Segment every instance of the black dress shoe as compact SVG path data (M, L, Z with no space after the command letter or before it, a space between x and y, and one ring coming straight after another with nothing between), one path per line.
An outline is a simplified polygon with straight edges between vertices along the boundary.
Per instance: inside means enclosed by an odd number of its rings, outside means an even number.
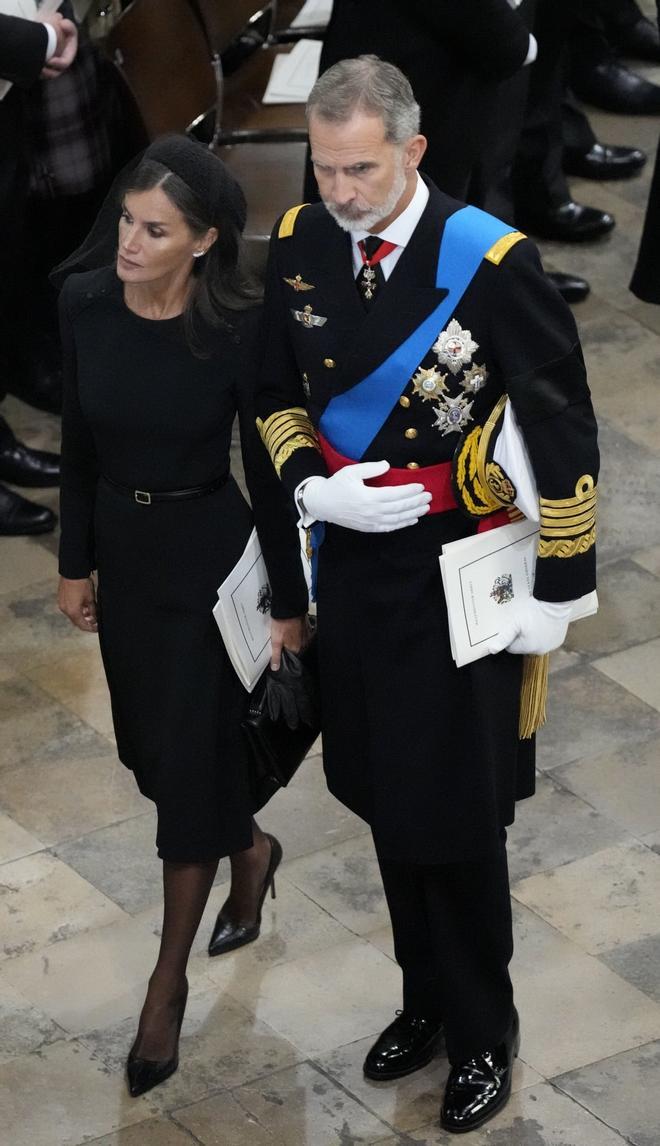
M272 899L276 898L274 874L282 859L282 849L278 840L270 834L265 833L271 844L271 855L257 905L257 911L254 923L245 925L234 922L227 912L227 904L223 905L217 917L208 948L209 956L216 956L230 951L254 941L260 934L261 915L264 899L270 887Z
M0 536L18 536L39 534L52 531L55 527L57 519L54 513L48 508L29 501L13 491L0 484Z
M391 1080L403 1077L427 1065L435 1055L442 1036L443 1027L441 1021L416 1017L402 1010L397 1017L380 1035L366 1056L363 1067L364 1076L374 1080Z
M131 1097L137 1097L145 1093L166 1080L177 1070L179 1063L178 1050L179 1038L187 1000L188 990L188 984L186 983L185 991L180 1001L178 1010L176 1044L175 1051L171 1058L164 1060L152 1060L143 1058L135 1054L136 1042L130 1052L126 1064L128 1087Z
M590 292L590 286L588 282L579 276L558 272L546 272L546 276L553 284L562 296L566 302L573 304L584 300Z
M641 170L647 159L646 153L639 149L613 145L607 145L595 142L588 152L566 148L563 157L563 168L566 173L593 180L612 180L629 178Z
M648 61L656 62L660 61L660 36L657 24L646 17L642 17L633 23L621 27L614 33L610 33L611 38L622 55Z
M523 231L528 231L539 237L567 242L583 242L592 240L609 232L615 225L615 219L611 214L589 206L585 206L570 200L556 207L550 207L545 210L518 217L518 223Z
M5 423L4 427L0 426L0 480L23 486L36 488L58 486L60 478L60 463L59 454L33 449L18 441Z
M616 60L611 60L587 69L575 70L571 83L575 96L599 108L621 114L656 114L660 112L660 86L652 83L635 73Z
M509 1031L503 1042L494 1049L483 1053L461 1064L452 1067L446 1086L441 1115L441 1124L444 1129L456 1133L467 1132L476 1129L496 1114L506 1103L510 1095L513 1063L518 1053L520 1040L518 1016L514 1009L514 1017Z

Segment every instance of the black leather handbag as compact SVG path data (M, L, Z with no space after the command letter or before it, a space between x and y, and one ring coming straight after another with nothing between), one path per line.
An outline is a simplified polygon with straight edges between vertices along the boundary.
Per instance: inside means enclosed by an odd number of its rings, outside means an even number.
M247 715L241 724L248 744L248 769L253 811L258 812L281 787L287 786L320 732L320 703L316 641L315 635L300 655L283 648L280 669L276 672L266 669L252 695Z

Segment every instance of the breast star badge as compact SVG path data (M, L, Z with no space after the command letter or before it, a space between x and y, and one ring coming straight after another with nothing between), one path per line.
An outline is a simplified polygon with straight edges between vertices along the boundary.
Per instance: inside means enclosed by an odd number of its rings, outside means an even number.
M432 348L438 359L439 365L446 365L453 374L457 374L461 369L471 363L472 355L478 348L478 344L472 339L471 332L462 328L456 319L452 319L445 330L441 332Z
M470 369L465 371L460 383L465 390L475 394L483 388L489 376L488 372L484 366L479 366L475 364Z
M454 432L462 431L468 423L473 420L470 412L473 402L468 400L467 395L461 395L457 397L445 396L441 397L441 404L436 410L436 419L434 427L439 429L444 436Z
M446 389L446 374L441 374L437 368L434 366L429 368L419 367L412 379L414 389L414 393L418 394L424 401L430 401L437 400Z
M299 273L294 278L284 277L284 281L289 285L297 292L315 289L313 285L305 282Z

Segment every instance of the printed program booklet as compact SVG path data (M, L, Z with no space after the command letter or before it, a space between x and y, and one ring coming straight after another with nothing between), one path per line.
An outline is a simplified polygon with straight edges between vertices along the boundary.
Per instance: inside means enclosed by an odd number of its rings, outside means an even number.
M538 523L523 520L444 545L439 559L447 606L452 656L459 667L488 654L487 645L498 633L514 601L532 595L539 530ZM577 620L595 613L599 606L596 591L575 600L570 620Z
M218 602L212 611L227 651L237 675L248 692L252 691L269 662L271 650L270 628L271 624L271 591L266 567L256 529L253 529L241 558L218 589ZM311 568L303 544L304 534L301 538L301 557L308 587L311 580Z

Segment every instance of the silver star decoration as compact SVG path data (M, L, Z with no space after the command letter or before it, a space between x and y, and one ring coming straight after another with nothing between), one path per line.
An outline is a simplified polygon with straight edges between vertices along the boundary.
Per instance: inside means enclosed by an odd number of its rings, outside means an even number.
M442 403L436 410L436 421L433 426L441 431L443 436L463 430L468 423L473 420L470 412L473 402L468 400L466 394L455 397L443 396Z
M475 364L471 367L469 371L465 371L464 375L460 382L463 388L475 394L484 386L489 376L489 373L484 366L479 366Z
M472 338L470 331L462 328L456 319L452 319L445 330L441 332L432 348L438 359L439 364L447 366L453 374L457 374L462 368L469 365L473 354L478 348L478 344Z

